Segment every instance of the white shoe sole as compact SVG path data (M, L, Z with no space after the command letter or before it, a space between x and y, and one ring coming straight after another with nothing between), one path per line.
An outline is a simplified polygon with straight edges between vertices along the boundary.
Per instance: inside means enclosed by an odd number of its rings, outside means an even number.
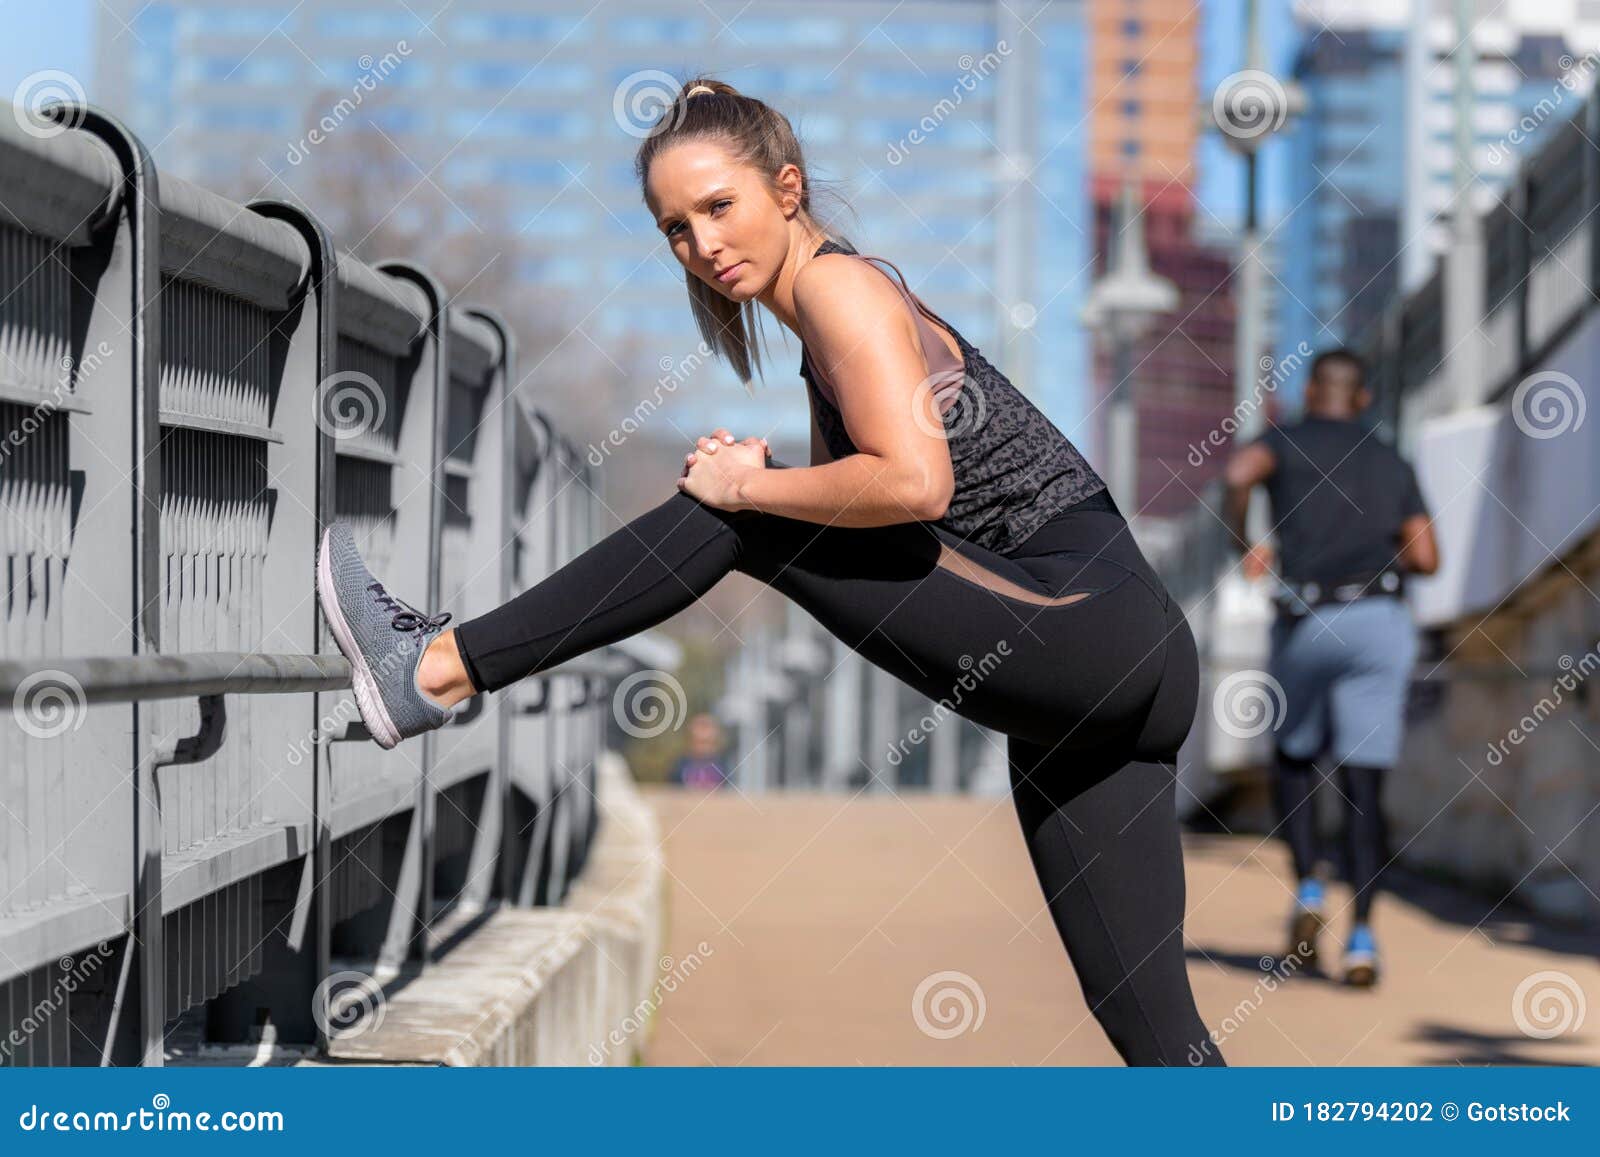
M331 528L324 531L319 547L316 574L318 599L340 651L351 664L353 691L362 720L375 741L385 749L393 749L402 738L384 707L374 679L339 605L332 576L329 543Z

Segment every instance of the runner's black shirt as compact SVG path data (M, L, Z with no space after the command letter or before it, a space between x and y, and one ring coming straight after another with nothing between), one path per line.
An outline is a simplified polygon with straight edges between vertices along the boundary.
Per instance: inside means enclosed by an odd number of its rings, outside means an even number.
M1258 441L1273 453L1276 467L1265 483L1279 546L1281 575L1294 582L1314 581L1326 587L1366 578L1397 564L1402 521L1427 512L1413 469L1400 455L1360 422L1311 417L1293 425L1271 427Z

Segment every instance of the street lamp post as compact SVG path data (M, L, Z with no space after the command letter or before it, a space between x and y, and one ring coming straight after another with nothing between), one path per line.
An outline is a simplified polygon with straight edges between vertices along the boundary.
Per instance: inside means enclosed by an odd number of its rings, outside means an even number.
M1212 123L1223 135L1227 146L1243 158L1245 165L1245 212L1235 279L1235 439L1240 445L1260 432L1259 407L1250 403L1263 327L1262 269L1260 264L1258 154L1262 145L1305 109L1304 93L1295 85L1282 83L1266 69L1257 23L1255 0L1244 0L1245 68L1224 79L1212 96L1209 112Z
M1132 518L1138 512L1138 442L1136 396L1132 381L1134 345L1156 316L1177 309L1179 297L1175 284L1151 271L1144 239L1143 216L1137 204L1132 176L1124 181L1108 244L1108 271L1092 288L1081 318L1110 345L1114 367L1108 417L1109 483L1113 496Z

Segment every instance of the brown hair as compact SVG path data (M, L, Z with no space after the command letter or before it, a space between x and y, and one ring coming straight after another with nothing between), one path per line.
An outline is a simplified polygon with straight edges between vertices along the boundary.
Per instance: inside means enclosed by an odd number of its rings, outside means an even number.
M771 188L776 192L775 173L786 164L795 164L803 174L799 208L811 222L824 229L812 210L813 179L802 148L787 117L762 100L741 93L723 81L698 76L684 83L678 94L649 131L637 151L635 169L643 194L650 166L657 155L674 145L695 139L724 143L737 162L752 165L765 175ZM760 355L749 339L757 329L757 302L734 303L686 270L686 283L692 312L703 339L712 350L728 362L746 385L752 381L752 366L759 371ZM841 239L841 244L853 251L854 247Z

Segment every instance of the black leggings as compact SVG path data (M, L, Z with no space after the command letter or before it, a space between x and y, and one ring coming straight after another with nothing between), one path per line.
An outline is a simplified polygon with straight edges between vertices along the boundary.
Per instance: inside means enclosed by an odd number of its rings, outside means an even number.
M1341 765L1339 786L1345 813L1344 827L1345 875L1354 893L1354 922L1368 923L1387 855L1387 828L1381 801L1385 769L1367 766ZM1274 798L1281 830L1289 847L1297 877L1303 880L1315 874L1317 851L1315 796L1317 777L1314 761L1291 758L1279 749L1274 784Z
M1190 630L1108 499L1093 498L1056 516L1007 556L972 545L930 522L850 529L751 511L724 512L678 491L507 603L456 628L457 644L474 686L488 692L660 623L697 600L732 570L750 575L789 597L863 657L966 718L1007 734L1013 800L1044 897L1094 1015L1127 1064L1223 1064L1193 1003L1183 946L1184 874L1175 806L1175 760L1193 719L1198 689L1197 659Z

